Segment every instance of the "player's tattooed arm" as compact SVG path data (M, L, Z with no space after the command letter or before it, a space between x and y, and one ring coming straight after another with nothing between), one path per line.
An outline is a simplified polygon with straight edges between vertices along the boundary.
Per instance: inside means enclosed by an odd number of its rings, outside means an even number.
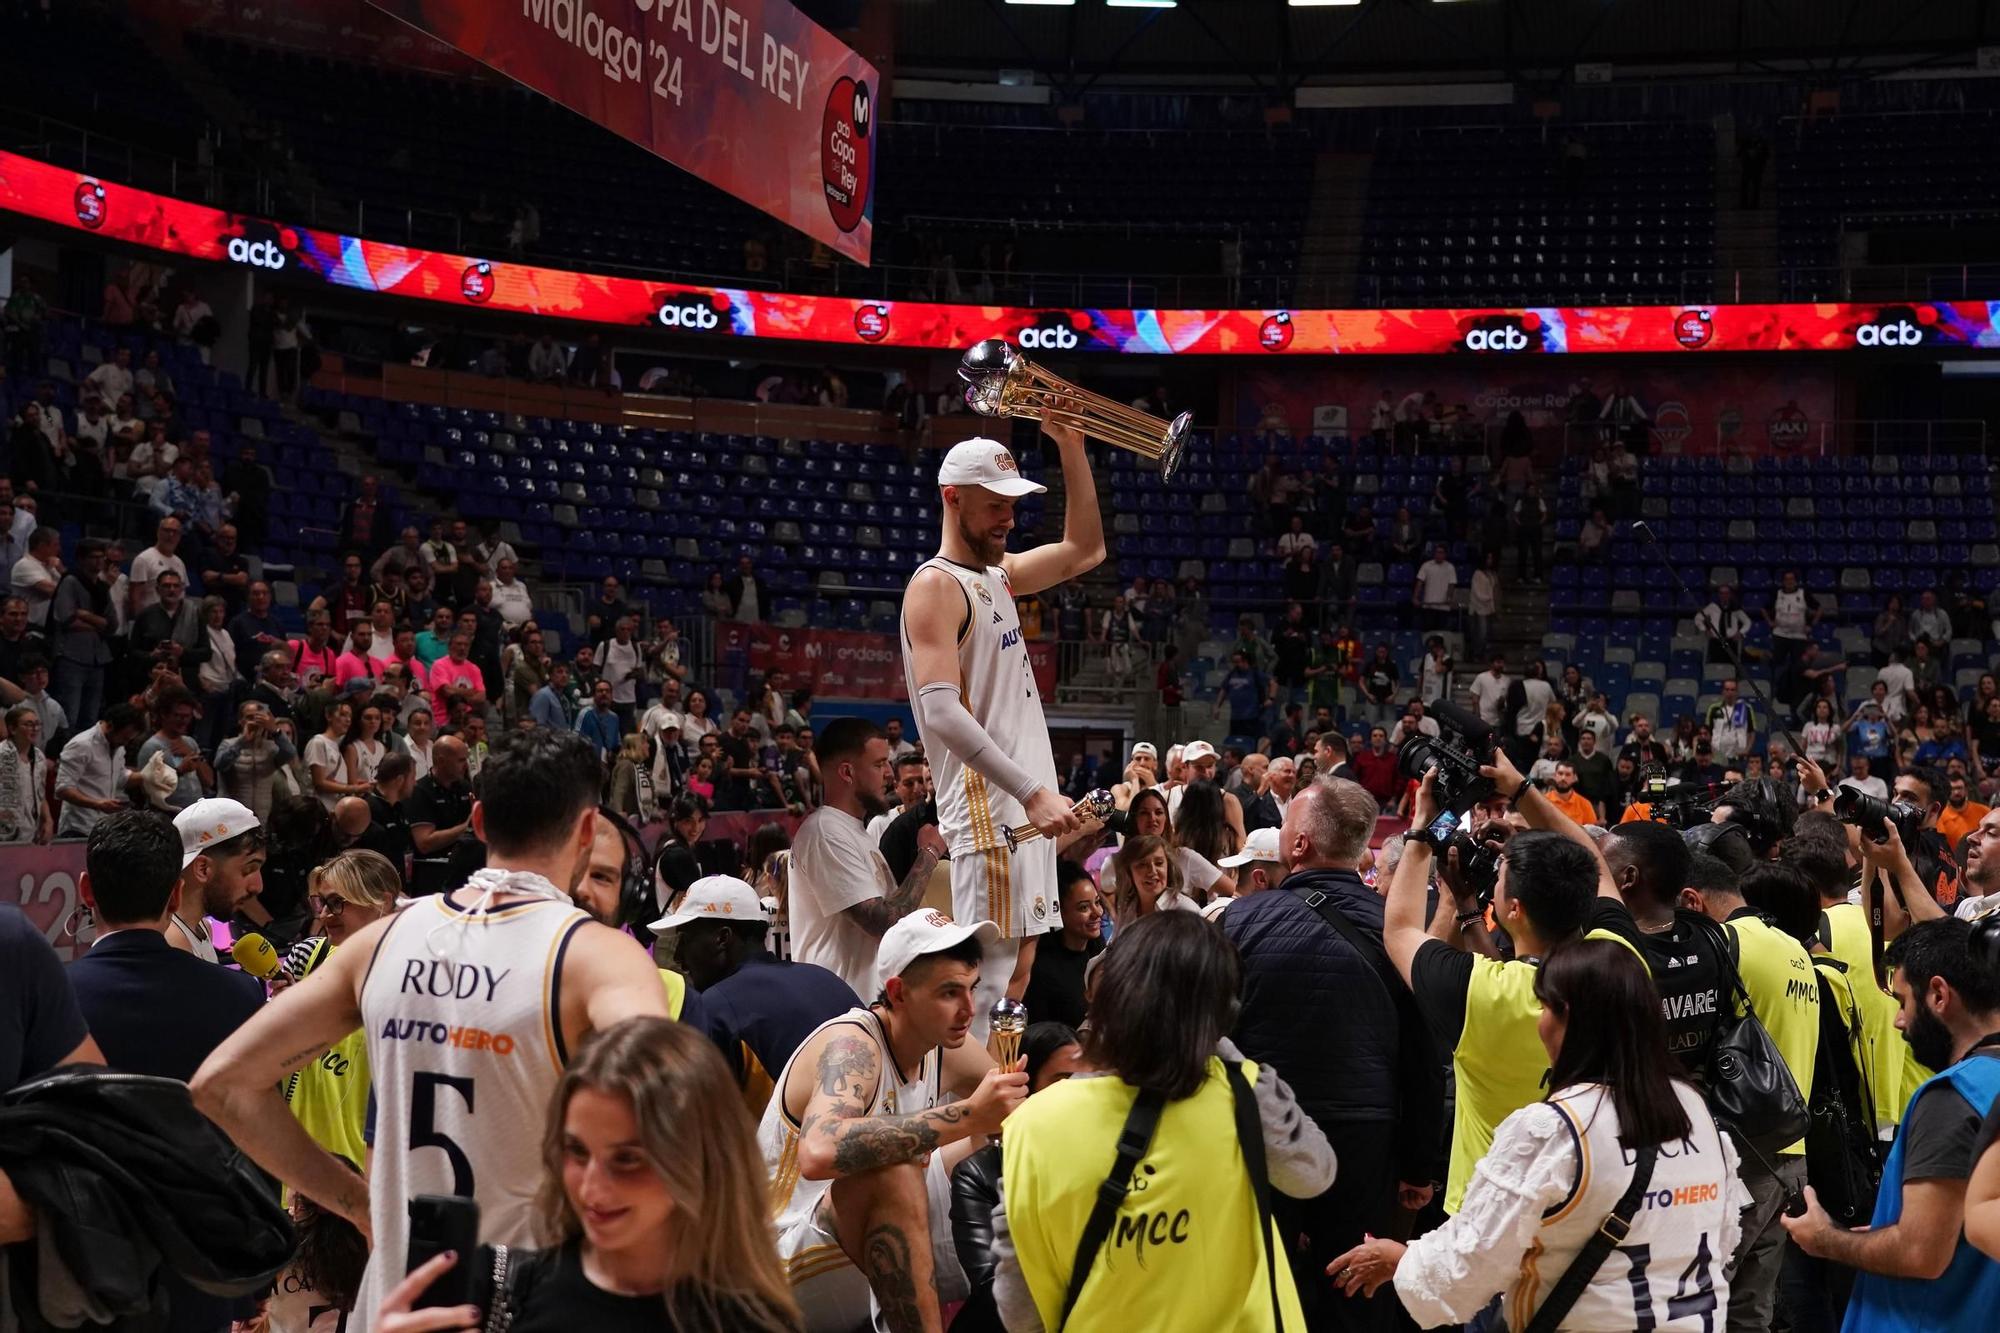
M816 1063L817 1082L801 1122L799 1155L802 1174L809 1179L835 1178L916 1160L944 1144L965 1136L966 1106L956 1103L910 1115L869 1116L882 1066L879 1048L866 1036L837 1034L828 1040Z

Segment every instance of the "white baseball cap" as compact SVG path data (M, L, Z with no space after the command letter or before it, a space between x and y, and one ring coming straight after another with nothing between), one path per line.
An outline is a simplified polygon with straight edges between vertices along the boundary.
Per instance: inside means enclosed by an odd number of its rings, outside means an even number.
M1204 760L1219 758L1218 753L1212 744L1202 739L1187 745L1182 754L1182 763L1191 764Z
M1010 451L997 441L985 438L973 438L957 444L947 453L938 475L938 485L979 486L1003 496L1014 497L1045 493L1047 488L1022 476Z
M769 923L773 918L752 886L740 878L724 875L712 875L697 880L688 888L677 910L651 923L649 929L656 932L671 930L699 920Z
M1217 862L1220 867L1235 868L1255 862L1280 863L1279 828L1264 826L1251 831L1247 837L1242 851Z
M656 733L671 730L680 730L683 726L682 716L678 711L663 709L659 715L655 728Z
M225 798L205 798L188 806L175 817L173 822L181 838L184 869L203 853L246 832L260 827L260 821L254 812L239 802Z
M922 909L900 919L884 934L879 947L877 965L877 985L885 988L887 979L900 976L921 957L950 949L968 938L977 937L982 944L991 944L999 938L999 926L988 920L963 926L942 913L929 909Z
M1132 746L1131 757L1135 759L1142 756L1157 759L1158 755L1156 747L1150 742L1141 741Z

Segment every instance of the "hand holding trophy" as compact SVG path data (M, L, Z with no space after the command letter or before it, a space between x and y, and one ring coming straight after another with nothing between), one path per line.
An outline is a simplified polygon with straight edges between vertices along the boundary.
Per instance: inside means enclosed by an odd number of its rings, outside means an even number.
M1022 1039L1028 1024L1027 1008L1023 1002L1003 995L990 1009L991 1052L1001 1070L1011 1070L1019 1058Z
M1170 422L1075 385L1026 359L1003 339L987 339L965 352L958 375L966 382L965 400L980 415L1031 418L1070 427L1117 447L1157 461L1162 481L1170 480L1179 467L1191 425L1191 413L1183 412Z

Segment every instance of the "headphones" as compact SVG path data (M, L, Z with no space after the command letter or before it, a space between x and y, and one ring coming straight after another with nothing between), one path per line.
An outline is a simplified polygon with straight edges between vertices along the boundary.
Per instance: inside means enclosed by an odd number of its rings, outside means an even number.
M601 803L597 808L598 815L617 830L627 850L621 880L616 924L627 929L649 950L655 937L647 925L658 913L651 882L651 861L639 832L624 816Z

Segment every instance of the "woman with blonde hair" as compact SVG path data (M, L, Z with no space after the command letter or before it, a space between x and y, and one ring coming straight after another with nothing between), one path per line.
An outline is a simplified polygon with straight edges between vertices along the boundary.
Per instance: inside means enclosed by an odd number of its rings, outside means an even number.
M1168 839L1158 836L1143 835L1128 838L1111 861L1114 885L1112 904L1114 922L1122 930L1140 918L1161 910L1199 910L1198 905L1184 893L1180 868L1173 857L1174 850Z
M298 942L287 954L282 975L298 981L311 973L338 947L369 924L392 913L403 888L400 869L378 852L352 848L319 865L307 876L307 900L316 933ZM323 1057L295 1072L285 1085L285 1096L293 1115L314 1139L331 1152L363 1165L369 1162L366 1125L372 1085L363 1030L358 1028L333 1045Z
M566 1333L583 1326L597 1333L785 1333L801 1328L799 1313L777 1253L767 1213L768 1183L755 1148L753 1126L734 1081L711 1041L697 1030L663 1018L630 1018L590 1037L555 1087L543 1147L544 1173L537 1210L548 1249L508 1254L503 1311L411 1309L412 1301L463 1256L441 1255L415 1270L391 1291L375 1320L379 1333L422 1333L504 1326L514 1333Z
M648 824L657 817L655 787L648 762L646 737L637 731L625 734L612 761L607 800L608 806L628 819Z

